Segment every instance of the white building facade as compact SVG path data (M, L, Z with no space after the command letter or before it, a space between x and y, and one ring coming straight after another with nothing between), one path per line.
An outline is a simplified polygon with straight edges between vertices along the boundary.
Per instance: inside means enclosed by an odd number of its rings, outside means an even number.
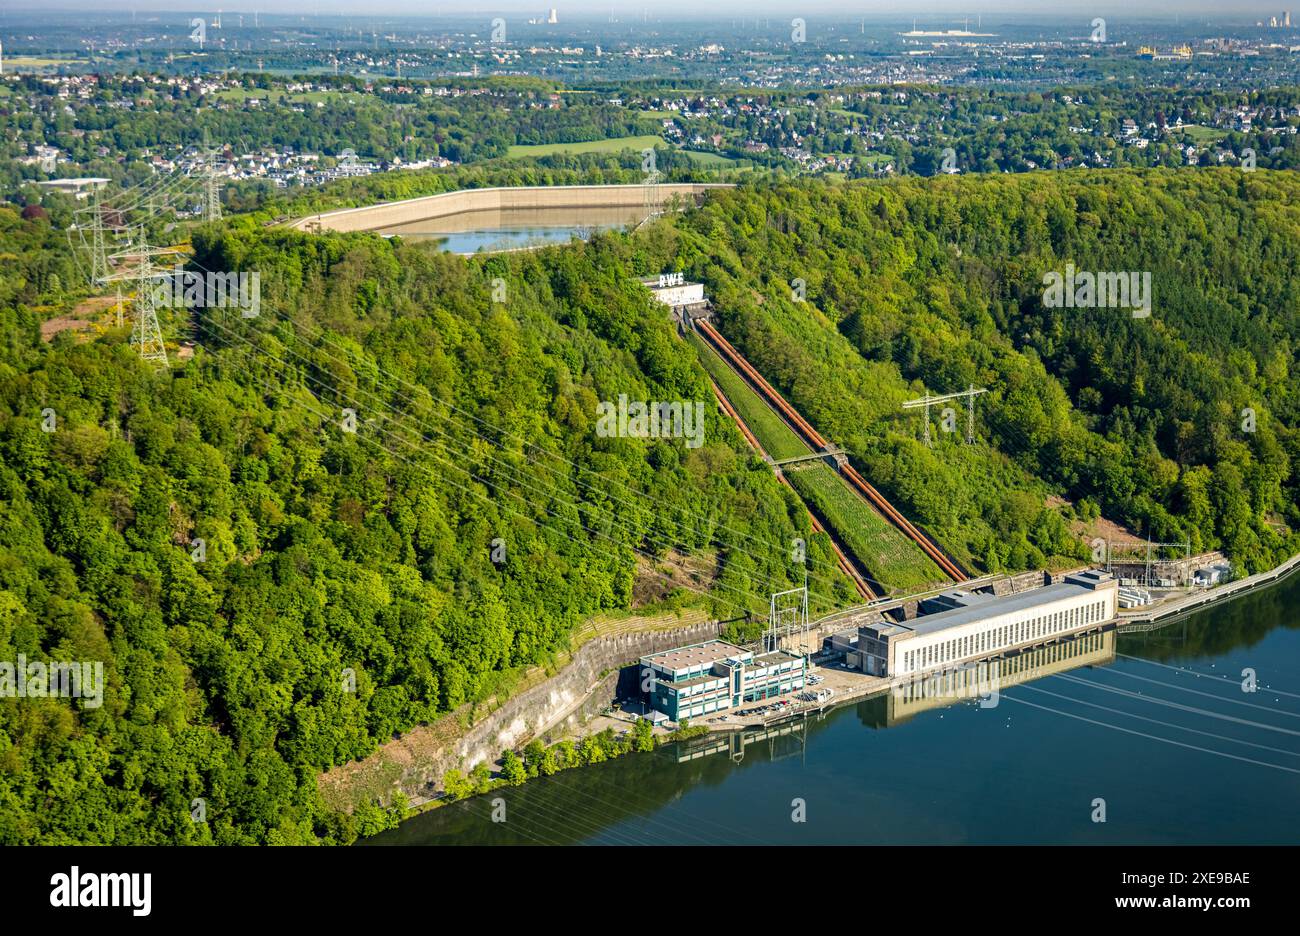
M963 606L917 618L909 622L869 625L859 628L858 654L861 668L872 675L903 676L945 669L1008 651L1039 645L1073 633L1096 629L1114 619L1117 610L1118 584L1108 573L1091 571L1068 575L1064 582L1000 598L981 596Z
M685 281L682 273L666 273L654 279L641 281L646 285L657 300L673 308L690 307L706 303L703 283L690 283Z

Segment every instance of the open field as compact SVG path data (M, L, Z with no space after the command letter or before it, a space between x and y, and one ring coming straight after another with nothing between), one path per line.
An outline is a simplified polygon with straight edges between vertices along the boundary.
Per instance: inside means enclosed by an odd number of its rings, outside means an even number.
M745 422L755 434L768 455L778 460L811 454L811 450L781 419L772 408L701 339L692 333L689 340L696 348L702 363Z
M13 55L4 57L4 64L6 68L15 71L26 68L33 69L51 68L75 63L78 59L74 56L53 57L39 56Z
M830 526L839 539L874 577L891 592L909 592L946 580L944 574L917 546L848 487L844 479L829 465L817 461L785 468L786 475L796 490Z
M508 158L533 158L562 153L572 154L589 153L607 153L620 152L627 149L638 150L665 146L664 139L655 135L636 136L572 143L560 143L510 146L507 154Z
M857 155L856 160L868 165L877 166L883 164L887 164L895 161L896 157L887 153L871 151Z
M217 91L211 96L222 100L243 101L254 99L278 102L282 99L294 103L310 103L327 102L336 103L348 101L359 102L366 100L365 96L360 94L340 91L317 91L293 93L289 94L257 88L252 89L234 88Z
M1196 145L1204 145L1210 143L1218 143L1228 135L1228 131L1216 128L1188 124L1181 128L1181 132L1192 140Z
M686 156L694 163L706 168L729 168L737 166L739 161L735 159L710 152L704 152L688 150L681 150L682 154Z

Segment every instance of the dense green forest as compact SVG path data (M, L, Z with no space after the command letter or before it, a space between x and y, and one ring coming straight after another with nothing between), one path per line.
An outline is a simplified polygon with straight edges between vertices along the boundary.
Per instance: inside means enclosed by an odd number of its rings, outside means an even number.
M668 254L711 287L723 331L825 435L848 447L867 476L960 557L988 571L1039 566L1054 555L1087 556L1085 545L1070 535L1069 525L1101 513L1159 541L1188 541L1194 551L1221 547L1249 571L1261 569L1300 548L1297 479L1297 375L1291 371L1300 327L1300 185L1291 174L1224 171L1079 172L841 185L812 183L720 192L679 224ZM1149 271L1155 299L1151 318L1134 318L1127 309L1044 308L1043 276L1071 264L1087 271ZM920 417L899 408L909 398L973 386L990 388L976 405L978 445L964 446L964 406L955 433L939 431L933 451L920 443ZM796 301L790 282L804 279L806 301Z
M662 601L704 603L720 618L764 610L767 592L803 581L789 551L792 538L808 539L816 607L851 605L855 598L793 492L781 486L714 406L704 367L634 278L674 268L707 282L721 331L900 507L975 570L1024 569L1088 554L1071 524L1103 513L1145 535L1223 549L1248 569L1297 550L1295 335L1300 183L1280 172L1063 173L881 182L757 185L711 195L700 210L569 246L468 260L419 244L361 234L315 236L241 222L195 232L195 262L208 270L259 270L263 313L253 320L215 312L162 322L169 340L195 339L196 355L163 371L140 362L120 329L84 341L66 331L43 343L39 325L78 299L78 268L51 219L0 208L0 658L104 661L108 688L102 708L61 699L0 699L0 842L346 842L388 821L376 807L341 816L322 805L315 778L326 767L366 755L394 734L505 688L518 668L548 661L585 617L630 606L638 581L663 576ZM1118 309L1044 309L1042 275L1072 261L1079 269L1152 271L1156 303L1147 320ZM706 402L706 443L603 437L594 432L598 401L629 398ZM936 448L926 449L905 398L982 385L974 446L936 428ZM708 571L706 597L678 588L685 559Z
M589 246L471 261L376 237L211 231L195 238L199 263L211 269L259 269L264 283L261 319L204 319L194 359L159 372L139 361L119 331L81 344L66 332L44 345L37 327L73 269L49 223L0 210L4 348L0 378L0 659L104 660L109 691L100 709L51 698L0 701L0 842L343 842L372 827L376 817L332 815L321 806L315 776L330 765L364 756L397 732L498 690L510 671L548 659L577 622L601 610L629 607L635 580L690 554L711 560L713 612L724 619L764 607L767 592L803 580L789 555L792 538L806 538L822 606L852 600L821 536L812 536L801 507L717 414L704 374L663 313L627 274L644 263L628 239L606 237ZM597 402L624 393L635 399L707 401L706 445L688 450L680 440L601 438L593 431ZM342 431L344 407L357 409L357 433ZM493 304L493 279L504 279L509 299ZM195 798L206 802L206 823L190 819ZM205 540L205 562L193 561L196 539ZM57 416L55 432L41 431L48 410Z

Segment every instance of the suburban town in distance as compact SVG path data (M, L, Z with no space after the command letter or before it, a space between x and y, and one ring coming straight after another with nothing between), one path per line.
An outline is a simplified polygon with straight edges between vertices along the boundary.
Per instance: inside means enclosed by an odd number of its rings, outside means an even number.
M19 917L236 921L289 893L363 892L409 878L410 847L453 875L470 847L538 890L568 882L598 846L660 848L690 875L731 848L874 847L867 860L957 859L956 897L981 902L1012 875L1029 883L1022 908L1147 917L1170 909L1226 921L1282 902L1282 869L1300 842L1300 178L1300 7L1176 0L821 5L443 4L293 0L194 11L158 0L0 9L0 833ZM210 911L188 882L221 874L236 898ZM882 866L905 903L925 906L926 879ZM292 912L336 924L323 904ZM567 849L538 869L539 847Z

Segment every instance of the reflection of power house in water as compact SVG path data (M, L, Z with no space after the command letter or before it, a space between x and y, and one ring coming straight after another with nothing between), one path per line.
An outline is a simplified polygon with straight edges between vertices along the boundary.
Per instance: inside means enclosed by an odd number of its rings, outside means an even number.
M675 760L679 763L725 754L734 762L740 764L745 758L747 750L761 744L760 754L764 754L770 763L805 754L809 720L822 721L826 713L819 711L805 713L791 720L751 730L714 733L695 742L675 745Z
M958 701L979 701L981 705L995 704L999 694L1010 687L1086 666L1105 665L1115 660L1115 631L1111 629L1086 634L1007 657L965 665L957 669L928 675L890 688L887 706L887 725L892 726L928 710L944 707Z

